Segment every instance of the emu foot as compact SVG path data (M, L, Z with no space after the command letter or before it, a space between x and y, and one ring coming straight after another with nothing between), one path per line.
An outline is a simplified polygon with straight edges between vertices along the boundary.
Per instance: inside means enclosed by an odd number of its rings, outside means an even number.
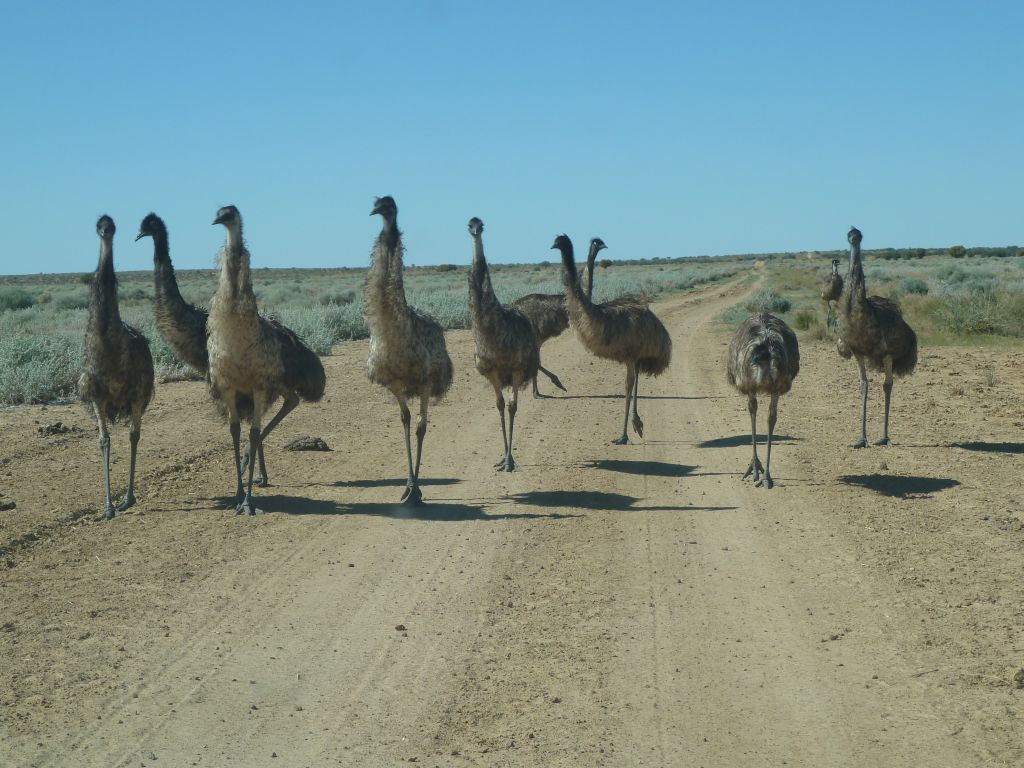
M513 472L517 470L518 466L510 454L502 460L496 467L500 470L498 471Z
M420 507L425 506L420 488L416 485L411 486L407 486L400 502L401 505L407 507Z
M117 511L124 511L133 506L138 502L133 492L129 491L121 503L116 507Z
M767 489L770 489L774 487L773 481L769 473L766 470L763 475L759 480L755 480L755 487L763 487Z
M620 445L626 445L630 444L628 437L624 432L623 435L611 441L611 444Z
M862 437L861 439L854 443L849 446L855 449L866 448L869 444L866 437Z
M875 446L880 446L889 445L890 441L888 437L884 437L875 442Z
M643 438L643 422L637 414L634 414L632 421L633 428L639 437Z
M100 519L105 521L113 519L116 515L116 509L112 504L108 503L105 507L103 512L100 517Z
M755 482L755 484L760 484L760 479L761 475L764 471L764 468L760 461L757 457L754 457L743 475L743 480L752 475Z
M256 507L251 498L247 496L244 500L237 505L236 510L236 515L244 515L253 516L263 514L262 510Z

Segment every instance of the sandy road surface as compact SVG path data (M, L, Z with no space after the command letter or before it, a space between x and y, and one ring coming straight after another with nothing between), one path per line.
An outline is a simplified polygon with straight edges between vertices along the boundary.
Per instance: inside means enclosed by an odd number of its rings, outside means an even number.
M0 521L0 764L23 766L388 766L403 763L451 766L969 766L1024 765L1024 694L1012 680L1024 663L1024 528L1018 499L1024 388L1018 385L1019 352L924 351L918 374L895 388L894 446L855 452L844 447L856 431L856 371L824 343L804 344L802 374L781 407L773 491L756 490L739 479L748 459L745 404L725 385L722 359L729 332L711 321L747 289L734 283L667 300L656 307L674 336L674 363L666 376L641 383L646 443L609 446L621 423L621 368L589 357L569 333L545 346L545 364L560 374L569 394L522 404L516 430L518 474L494 473L501 442L489 389L472 368L472 339L466 331L447 334L458 374L448 401L433 409L423 472L431 506L412 516L391 505L402 493L403 458L396 406L364 380L365 343L344 344L328 359L329 399L297 410L268 442L272 486L258 500L267 515L245 520L223 509L220 497L231 487L227 430L214 419L199 383L163 385L143 427L139 510L107 525L91 522L99 501L98 451L91 422L77 406L3 411L5 445L0 450L0 499L18 502ZM302 432L324 437L332 453L285 453L278 446ZM116 479L124 485L126 435L115 435ZM43 437L37 428L58 420L83 431ZM879 431L876 399L868 436Z

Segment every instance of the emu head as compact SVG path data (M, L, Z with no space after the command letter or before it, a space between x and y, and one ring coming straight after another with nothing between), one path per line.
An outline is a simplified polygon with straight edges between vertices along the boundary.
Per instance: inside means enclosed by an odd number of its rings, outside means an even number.
M212 224L221 224L228 228L235 227L240 227L241 223L241 218L238 209L233 205L227 205L219 209L215 218Z
M475 238L479 237L483 233L484 226L483 221L476 217L472 217L468 223L468 230L471 236Z
M606 249L607 247L603 240L599 237L591 238L590 245L590 252L594 257L601 250Z
M855 227L851 226L847 236L850 245L855 247L860 245L862 238L862 233Z
M108 215L104 214L97 220L96 227L97 233L101 239L109 241L113 239L116 229L113 219Z
M840 259L833 259L831 263L832 263L832 269L833 273L837 273L840 263Z
M397 216L397 206L394 199L390 196L384 196L375 198L375 204L369 215L381 215L387 221L394 221Z
M565 253L568 251L571 255L573 247L571 240L566 234L559 234L555 239L551 249L556 249Z
M166 235L166 228L161 218L154 213L150 212L140 223L139 231L135 239L137 241L144 237L155 237L158 235Z

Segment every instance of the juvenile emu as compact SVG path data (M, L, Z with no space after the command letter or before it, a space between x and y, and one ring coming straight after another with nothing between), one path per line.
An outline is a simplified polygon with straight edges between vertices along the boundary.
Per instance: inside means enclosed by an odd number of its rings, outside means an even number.
M469 277L469 299L473 332L476 348L475 362L478 372L489 381L495 391L497 408L501 417L502 434L505 452L503 459L496 464L497 468L510 472L516 469L512 448L515 417L518 405L518 391L535 377L539 368L539 350L529 320L517 310L503 306L495 296L482 244L483 221L475 217L468 222L468 229L474 245L474 255ZM506 434L504 387L511 389L512 401L508 406L508 430Z
M241 217L236 207L230 205L220 208L212 224L224 225L227 232L226 243L221 252L221 274L208 319L209 386L214 397L223 400L227 412L233 444L237 485L237 513L250 515L259 513L252 500L254 462L249 462L247 483L243 488L240 449L240 399L252 398L249 439L249 456L258 455L264 437L301 399L316 402L324 395L325 373L319 358L282 324L269 321L258 313L250 272L250 255L244 244ZM260 427L263 416L278 397L284 398L284 406L262 432Z
M104 214L97 222L96 230L101 242L99 261L92 284L82 373L78 385L82 401L91 405L97 420L104 473L105 499L103 518L109 520L116 514L111 498L110 473L110 440L107 421L130 420L130 472L127 493L116 511L123 511L135 504L134 485L137 450L141 429L141 418L154 394L154 366L148 342L140 332L122 321L119 312L112 243L116 228L112 219Z
M450 388L453 377L453 366L447 351L442 328L437 321L407 304L403 280L403 245L397 223L397 205L391 196L377 198L370 215L382 216L382 229L374 245L364 291L364 314L370 333L367 373L370 380L390 390L399 404L404 433L408 467L407 485L401 500L404 505L417 506L422 504L422 495L418 482L423 442L427 427L429 401L439 401ZM415 465L411 449L411 415L407 400L419 397L420 413L416 431L417 443Z
M868 386L866 365L885 373L883 388L885 396L885 411L883 437L876 444L882 445L890 443L888 432L891 394L894 377L911 374L916 366L918 352L917 335L903 318L898 302L878 296L867 297L861 254L862 233L853 226L847 235L850 248L850 264L843 292L838 303L839 333L838 351L844 357L855 356L860 370L862 402L861 437L851 447L858 448L867 447L866 423Z
M568 308L572 325L584 346L596 356L626 364L626 406L622 435L611 442L615 444L629 444L627 432L631 400L632 404L634 430L642 439L644 426L637 409L639 373L654 376L659 375L667 369L671 361L672 341L665 327L649 308L645 300L638 297L623 297L595 305L581 287L575 262L572 242L565 234L556 237L552 248L561 251Z
M827 314L826 323L826 327L831 327L836 323L835 314L835 305L838 301L842 293L844 282L842 276L839 275L838 268L840 263L840 259L833 259L831 263L831 274L822 284L821 296L826 305Z
M142 220L136 241L148 236L154 240L154 316L158 331L179 358L205 376L209 370L209 359L207 347L208 312L185 301L179 290L174 269L170 258L168 233L164 221L154 213L150 213ZM266 486L269 482L264 456L262 439L258 450L259 470L253 481L260 486ZM252 412L252 398L246 395L238 395L236 399L241 420L250 421ZM249 455L247 447L242 464L244 470L247 466ZM264 440L272 427L268 426L263 433ZM219 401L221 408L225 405Z
M772 440L777 418L777 405L780 396L790 391L793 381L799 372L799 349L796 335L782 320L768 313L760 313L747 318L738 329L729 346L727 362L727 380L742 394L747 395L751 426L753 457L743 477L752 475L756 485L771 489L773 485L770 470ZM757 454L756 419L758 394L770 395L766 461L763 468Z

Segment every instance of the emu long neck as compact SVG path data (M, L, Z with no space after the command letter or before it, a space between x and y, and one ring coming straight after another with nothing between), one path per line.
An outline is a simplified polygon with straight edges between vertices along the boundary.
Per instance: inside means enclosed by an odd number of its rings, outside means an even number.
M479 316L492 302L496 301L483 248L482 237L478 235L473 235L474 255L470 275L470 306L472 314Z
M860 244L858 243L851 243L850 250L850 259L849 272L847 278L849 285L849 290L853 298L860 300L865 300L866 291L865 282L865 277L863 269Z
M89 319L90 326L100 334L106 334L110 328L120 321L116 280L113 264L113 256L112 241L105 239L101 239L99 260L92 285Z
M154 248L154 290L155 300L158 305L165 305L173 307L183 306L186 304L179 290L173 266L170 258L168 237L165 231L153 234Z
M592 244L589 251L587 263L588 265L587 273L586 296L590 299L592 299L594 268L598 251L598 249Z
M569 244L560 248L563 266L563 282L566 288L566 295L571 308L574 304L584 311L589 312L592 308L590 297L581 287L575 260L573 246Z
M405 313L407 306L404 290L403 265L403 248L400 231L397 226L397 221L385 218L381 233L378 237L371 255L371 267L367 277L367 291L365 298L368 307L371 307L375 316L379 316L381 312Z
M250 255L245 247L240 226L227 227L227 238L224 248L220 281L221 287L230 298L239 298L245 296L254 296L251 280L250 265Z

